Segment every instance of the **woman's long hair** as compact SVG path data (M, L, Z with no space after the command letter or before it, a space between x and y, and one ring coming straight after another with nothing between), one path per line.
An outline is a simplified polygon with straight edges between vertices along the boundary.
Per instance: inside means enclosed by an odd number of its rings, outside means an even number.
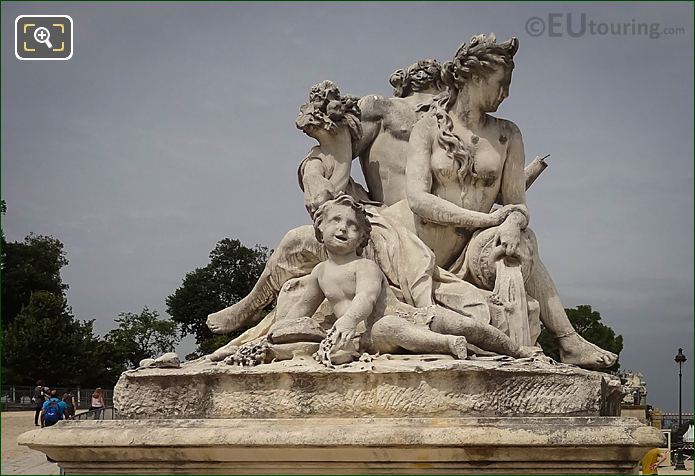
M465 83L474 77L478 77L492 73L497 67L514 68L513 57L518 49L518 40L514 38L502 43L497 43L493 33L489 36L481 35L474 36L468 44L464 43L457 51L452 61L446 62L442 68L442 81L447 87L446 91L438 96L433 103L433 114L436 119L438 128L437 140L439 145L458 166L457 176L462 188L462 197L471 179L477 177L473 168L473 157L475 153L478 137L474 135L470 142L462 140L453 130L453 122L449 113L456 102L459 92L463 87Z

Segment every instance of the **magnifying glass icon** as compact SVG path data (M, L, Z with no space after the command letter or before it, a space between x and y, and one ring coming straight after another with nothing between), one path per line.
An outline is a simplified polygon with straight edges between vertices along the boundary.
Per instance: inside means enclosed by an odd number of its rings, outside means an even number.
M38 27L40 28L36 28L33 35L35 40L39 43L44 43L47 47L52 49L52 44L50 41L50 32L47 28L43 27Z

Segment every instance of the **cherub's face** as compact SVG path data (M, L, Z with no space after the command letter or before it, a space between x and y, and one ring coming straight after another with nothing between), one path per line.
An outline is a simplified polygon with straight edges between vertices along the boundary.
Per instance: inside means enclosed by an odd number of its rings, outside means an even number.
M328 251L337 254L348 254L356 251L362 242L363 234L358 221L356 212L352 207L335 204L327 207L324 211L324 216L320 228L324 244Z

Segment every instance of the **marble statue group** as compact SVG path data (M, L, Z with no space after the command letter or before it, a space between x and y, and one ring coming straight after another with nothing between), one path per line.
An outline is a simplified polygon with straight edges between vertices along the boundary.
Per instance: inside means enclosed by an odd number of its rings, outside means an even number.
M509 93L518 39L498 42L493 35L478 35L462 45L448 62L424 59L390 75L393 97L347 95L331 80L314 84L296 119L296 127L316 142L304 157L298 157L298 184L303 193L308 224L289 231L275 247L252 291L237 303L207 316L207 326L217 334L242 333L208 355L182 363L174 352L141 361L138 368L123 372L113 391L116 420L60 422L52 428L25 432L17 443L43 452L67 474L112 474L116 472L158 474L637 474L635 463L651 448L664 445L660 430L619 414L625 390L616 376L591 370L612 367L618 356L583 339L570 323L554 284L540 257L525 193L547 166L544 156L525 163L522 134L514 122L493 116ZM536 342L543 327L557 340L561 364L546 356ZM366 183L362 186L351 177L352 163L358 157Z
M304 352L328 367L379 354L448 354L457 359L475 356L505 355L516 359L542 355L536 341L543 325L558 341L562 362L592 369L611 367L618 357L583 339L571 326L549 273L542 262L526 203L526 191L547 165L539 157L526 166L521 130L511 121L493 116L509 93L518 39L497 42L494 35L478 35L462 45L450 61L422 60L392 74L393 98L370 95L361 98L342 93L333 81L322 81L311 88L307 102L301 106L295 126L317 142L299 164L298 179L311 224L289 231L277 246L251 293L236 304L208 316L207 324L214 333L228 333L245 326L251 329L205 358L211 361L252 366L293 357ZM350 174L353 159L359 158L367 188L354 181ZM275 301L274 311L264 316L262 310Z

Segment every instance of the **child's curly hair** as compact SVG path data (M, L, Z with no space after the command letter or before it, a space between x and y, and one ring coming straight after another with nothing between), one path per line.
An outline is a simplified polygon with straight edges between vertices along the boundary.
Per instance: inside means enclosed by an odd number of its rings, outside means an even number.
M389 83L394 87L394 96L401 98L406 97L417 91L425 89L428 87L433 87L438 90L443 90L444 86L441 77L442 67L436 59L424 59L417 62L404 69L400 69L394 72L389 79ZM421 82L415 80L415 76L419 71L424 71L428 76L427 80Z
M310 127L319 127L331 132L335 131L339 125L347 125L350 132L353 145L362 137L361 112L358 104L359 98L351 95L342 95L333 81L326 80L313 86L310 91L308 102L302 105L296 123L297 128L306 133Z

